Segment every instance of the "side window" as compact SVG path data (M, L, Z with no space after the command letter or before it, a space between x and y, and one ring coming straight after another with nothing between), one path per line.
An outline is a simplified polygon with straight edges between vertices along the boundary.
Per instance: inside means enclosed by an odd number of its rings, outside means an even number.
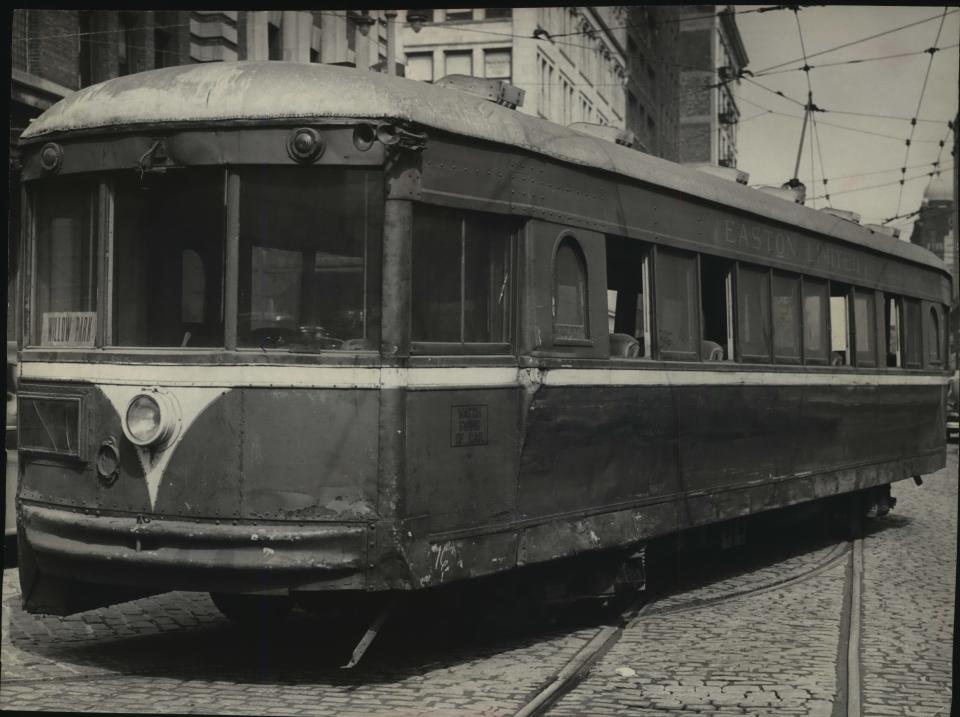
M771 359L770 282L770 275L768 269L739 264L737 276L738 311L738 336L740 344L740 354L743 361L768 363Z
M182 261L181 322L185 324L198 324L204 322L205 273L201 255L195 249L185 249L182 253Z
M826 364L829 360L829 346L830 340L828 306L829 298L827 282L813 278L803 277L803 291L804 359L806 364Z
M697 255L658 247L655 257L657 337L657 343L660 358L671 360L698 360L700 353L699 304Z
M554 322L554 341L573 340L588 340L590 336L588 322L587 283L586 263L581 249L575 238L567 236L559 244L554 259L554 285L552 310Z
M941 352L942 350L942 344L940 328L942 324L939 308L936 304L929 307L927 314L927 326L925 331L927 348L927 363L935 365L939 365L942 360Z
M606 241L608 317L608 330L610 334L610 356L631 358L638 357L649 358L651 354L650 329L650 304L648 270L649 254L646 247L638 241L609 236Z
M904 299L905 310L904 314L905 356L905 364L907 368L921 368L921 310L920 301L913 299Z
M772 287L773 309L774 355L777 363L801 363L801 348L800 344L801 332L800 285L799 277L774 271Z
M876 366L876 329L875 296L873 291L862 289L854 289L854 329L856 340L856 365L861 366Z
M831 366L851 365L851 344L850 340L851 328L849 318L849 299L850 287L830 282L830 315L831 337Z
M703 323L701 360L733 360L734 356L732 275L734 262L707 255L700 255L700 290L701 312Z
M511 331L512 288L510 283L512 224L501 217L419 206L415 209L412 259L411 340L415 342L498 344L498 349L509 349Z
M885 303L885 325L886 367L903 367L903 362L901 343L902 310L903 312L902 300L898 297L887 296Z

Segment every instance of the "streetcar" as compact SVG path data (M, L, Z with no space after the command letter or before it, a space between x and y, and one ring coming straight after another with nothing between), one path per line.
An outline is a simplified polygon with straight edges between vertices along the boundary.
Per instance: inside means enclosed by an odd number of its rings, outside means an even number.
M562 127L516 110L521 94L503 82L456 78L434 85L337 66L235 62L168 68L117 78L78 91L47 110L22 133L23 221L18 382L18 546L23 601L26 611L64 615L170 589L206 591L230 617L305 601L408 593L593 555L614 580L647 540L760 512L848 494L884 506L890 483L943 468L949 275L933 253L856 222L645 154L606 127Z

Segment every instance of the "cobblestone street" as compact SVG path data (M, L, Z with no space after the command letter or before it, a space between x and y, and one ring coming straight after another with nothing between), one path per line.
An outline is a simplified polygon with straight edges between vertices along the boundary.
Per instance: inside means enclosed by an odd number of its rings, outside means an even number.
M361 715L375 714L510 715L522 707L595 635L604 617L585 615L535 627L490 627L480 613L494 608L471 605L469 617L440 615L432 626L401 620L379 638L356 670L339 670L357 636L337 629L331 634L322 621L299 611L280 632L267 636L245 635L222 618L206 595L175 592L63 619L30 617L20 610L16 570L4 571L1 703L2 709L183 713ZM628 624L619 640L580 684L551 707L550 715L632 714L733 714L836 715L847 679L845 635L852 611L844 600L855 557L845 543L809 541L779 559L727 565L653 604ZM957 448L949 446L947 469L925 479L921 488L906 480L893 486L899 504L891 515L871 522L862 544L862 598L858 633L863 715L947 715L950 708L953 607L956 561Z

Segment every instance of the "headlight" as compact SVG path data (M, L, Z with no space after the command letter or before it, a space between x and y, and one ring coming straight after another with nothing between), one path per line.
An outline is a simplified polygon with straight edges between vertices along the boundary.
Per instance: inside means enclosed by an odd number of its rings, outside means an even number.
M164 445L174 437L180 421L178 408L170 395L157 391L149 393L139 393L128 403L124 424L124 433L130 441L139 446Z

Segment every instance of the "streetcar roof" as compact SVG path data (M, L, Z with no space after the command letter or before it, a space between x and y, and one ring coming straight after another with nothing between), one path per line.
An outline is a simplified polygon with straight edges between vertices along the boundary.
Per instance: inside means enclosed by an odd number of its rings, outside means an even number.
M107 129L133 131L144 126L315 118L391 119L407 121L446 132L517 147L585 167L604 170L822 234L948 272L942 260L920 246L877 233L846 220L792 202L493 103L464 92L379 73L329 65L279 62L217 62L172 67L119 77L79 90L58 102L31 123L20 139L27 143L64 132Z

